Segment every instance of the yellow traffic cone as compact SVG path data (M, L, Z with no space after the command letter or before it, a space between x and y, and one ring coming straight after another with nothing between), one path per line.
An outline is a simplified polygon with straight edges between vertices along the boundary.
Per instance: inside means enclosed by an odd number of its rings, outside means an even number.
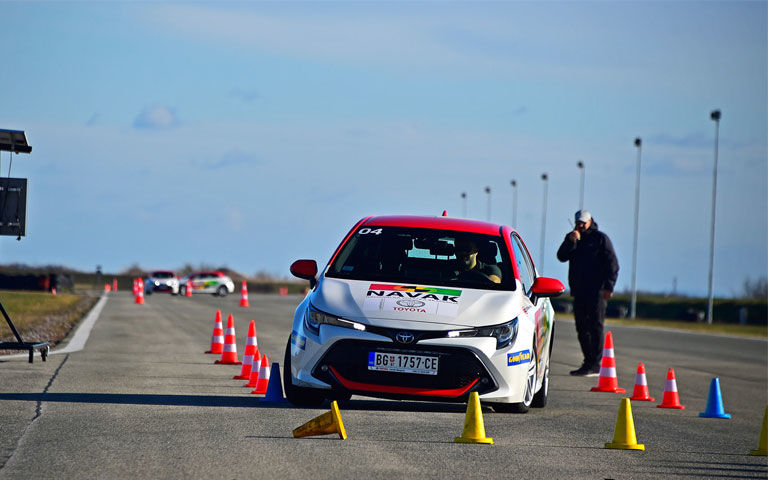
M296 438L309 436L322 435L337 433L342 440L347 438L346 432L344 427L336 401L331 401L331 410L319 416L299 427L293 430L293 436Z
M645 450L645 445L637 443L632 414L630 398L622 398L620 405L615 427L613 442L605 444L605 448L610 449Z
M763 419L761 432L759 441L758 448L750 451L750 455L768 456L768 405L767 403L765 410Z
M461 437L454 438L454 443L468 443L493 444L493 439L485 436L484 421L482 415L478 392L471 392L468 403L465 418L463 431Z

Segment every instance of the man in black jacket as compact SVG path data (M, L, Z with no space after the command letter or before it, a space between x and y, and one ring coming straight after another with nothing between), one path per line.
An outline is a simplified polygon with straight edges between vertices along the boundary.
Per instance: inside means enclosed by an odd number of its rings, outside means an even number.
M575 229L567 234L557 253L557 258L562 262L569 261L569 283L571 294L574 299L574 316L578 338L584 357L583 365L569 374L577 376L595 376L599 374L603 347L603 329L607 300L612 296L619 269L616 255L609 237L598 229L597 224L587 210L579 210L575 216Z

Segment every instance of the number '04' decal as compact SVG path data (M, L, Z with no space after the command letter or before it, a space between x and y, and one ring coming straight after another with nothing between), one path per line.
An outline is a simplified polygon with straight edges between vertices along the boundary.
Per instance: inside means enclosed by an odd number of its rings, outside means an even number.
M367 228L363 228L358 231L358 234L362 235L371 234L373 234L378 235L382 233L382 228L375 229Z

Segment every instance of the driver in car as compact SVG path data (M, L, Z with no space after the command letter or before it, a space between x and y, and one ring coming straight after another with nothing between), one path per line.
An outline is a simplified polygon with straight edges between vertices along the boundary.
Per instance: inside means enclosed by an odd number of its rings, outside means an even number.
M459 280L476 281L481 281L497 283L501 283L501 270L497 265L491 264L486 264L477 259L478 251L478 247L473 241L466 239L456 239L455 245L456 265L458 270L455 273Z

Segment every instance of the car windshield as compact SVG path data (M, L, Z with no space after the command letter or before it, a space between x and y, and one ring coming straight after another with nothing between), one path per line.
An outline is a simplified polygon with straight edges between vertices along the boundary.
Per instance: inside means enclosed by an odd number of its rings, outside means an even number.
M153 272L151 276L154 278L162 279L173 278L174 274L171 272L161 271L157 271L159 272Z
M501 290L515 290L515 283L507 250L501 237L464 232L398 227L382 227L370 226L359 229L345 244L326 273L328 277L362 280L372 280L413 284L425 284Z

